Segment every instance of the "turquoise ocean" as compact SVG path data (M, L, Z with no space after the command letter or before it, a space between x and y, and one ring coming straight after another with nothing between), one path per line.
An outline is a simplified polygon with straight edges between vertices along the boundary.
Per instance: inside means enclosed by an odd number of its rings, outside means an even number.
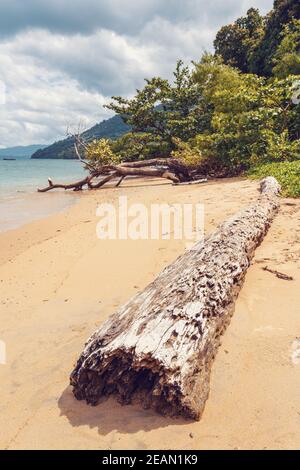
M72 191L56 190L45 193L38 193L37 188L47 186L49 176L55 182L67 183L78 180L87 173L78 160L40 160L25 158L16 160L0 160L0 232L16 228L28 222L39 219L64 210L78 200L79 196Z

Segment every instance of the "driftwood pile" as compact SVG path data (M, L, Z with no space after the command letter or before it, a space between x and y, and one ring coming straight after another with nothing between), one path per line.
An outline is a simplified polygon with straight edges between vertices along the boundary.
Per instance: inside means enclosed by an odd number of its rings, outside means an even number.
M124 404L138 402L145 408L152 408L165 415L182 415L187 418L200 419L209 393L209 382L211 367L220 343L220 338L229 323L236 299L256 248L262 241L279 207L279 185L274 178L270 177L262 181L260 187L261 194L256 202L225 222L202 242L198 243L169 266L142 292L137 295L111 317L88 341L71 376L71 383L75 397L93 405L98 404L102 397L113 394Z

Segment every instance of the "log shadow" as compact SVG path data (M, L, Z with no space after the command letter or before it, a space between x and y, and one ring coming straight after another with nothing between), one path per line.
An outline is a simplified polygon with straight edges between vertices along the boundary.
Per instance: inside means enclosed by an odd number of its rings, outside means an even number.
M166 427L172 425L187 425L195 421L179 418L173 418L161 416L152 410L143 410L139 405L129 405L123 406L118 403L114 397L104 398L102 402L96 406L87 405L85 401L77 401L73 395L70 385L63 392L58 402L61 416L65 416L73 427L88 426L92 429L97 428L99 435L105 436L113 431L117 431L124 434L135 433L142 430L146 432L156 429Z
M157 179L134 178L130 179L129 179L122 183L122 185L117 188L116 188L116 184L115 184L117 180L105 185L105 189L120 189L134 188L138 188L162 186L173 186L172 182L167 180L163 181L157 181Z

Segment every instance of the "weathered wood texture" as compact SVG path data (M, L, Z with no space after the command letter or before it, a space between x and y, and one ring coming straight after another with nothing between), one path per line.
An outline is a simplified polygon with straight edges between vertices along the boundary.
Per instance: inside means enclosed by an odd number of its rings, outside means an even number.
M162 414L179 415L199 420L209 393L209 380L212 363L220 343L220 337L229 323L235 302L256 247L261 243L279 207L278 195L280 188L276 180L269 177L262 181L260 188L261 193L256 202L225 222L213 233L184 254L168 267L142 292L137 295L111 317L88 341L71 376L74 394L77 399L84 399L92 405L98 404L102 396L115 394L122 403L138 402L145 408L153 408Z

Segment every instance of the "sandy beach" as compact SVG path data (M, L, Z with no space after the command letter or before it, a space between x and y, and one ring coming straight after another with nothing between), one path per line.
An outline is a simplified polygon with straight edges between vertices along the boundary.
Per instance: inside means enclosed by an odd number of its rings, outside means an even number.
M205 203L205 230L208 234L222 221L257 198L258 182L239 179L231 179L190 186L176 186L160 181L129 181L117 189L104 189L82 195L78 203L63 212L10 231L0 234L0 300L1 316L0 339L6 343L6 364L0 365L1 387L0 414L0 449L300 449L300 317L299 313L300 243L300 200L281 199L281 209L264 241L257 251L236 304L234 316L224 336L212 370L210 395L201 421L195 422L161 417L152 411L145 411L137 406L121 406L112 398L96 408L74 400L69 384L69 376L87 338L114 311L137 292L141 290L167 265L185 250L185 242L181 240L99 240L96 236L96 207L101 202L115 202L119 196L126 195L130 202L142 202L148 206L152 203ZM262 269L266 265L293 277L294 281L285 281Z

